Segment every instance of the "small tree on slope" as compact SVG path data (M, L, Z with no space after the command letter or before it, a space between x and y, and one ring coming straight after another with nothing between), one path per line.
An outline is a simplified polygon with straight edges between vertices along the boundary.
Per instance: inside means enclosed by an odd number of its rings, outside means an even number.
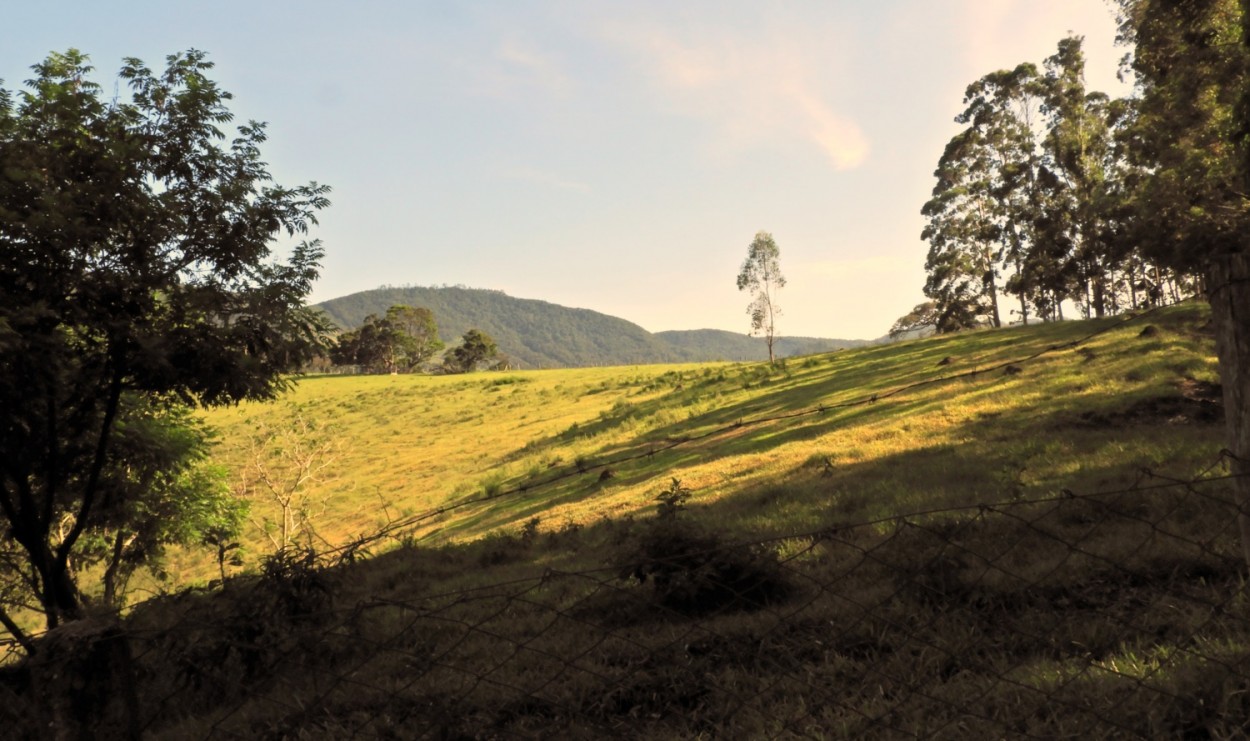
M746 311L751 317L752 334L763 334L767 345L770 363L775 363L774 344L776 333L776 318L781 312L776 302L777 294L787 283L779 268L779 249L770 233L759 231L748 248L748 255L737 278L738 289L748 291L754 296Z

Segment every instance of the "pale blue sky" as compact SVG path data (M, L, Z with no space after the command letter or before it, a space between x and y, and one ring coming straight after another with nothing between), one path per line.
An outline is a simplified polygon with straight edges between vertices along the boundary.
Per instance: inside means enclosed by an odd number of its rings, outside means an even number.
M1090 86L1116 93L1112 14L1103 0L829 0L821 2L580 2L217 1L85 2L5 0L0 35L0 77L13 89L49 51L77 47L91 56L101 82L110 86L123 56L136 56L159 68L165 55L192 47L208 51L238 118L268 121L271 139L264 152L279 183L318 180L335 188L317 233L328 251L314 301L389 284L463 284L615 314L653 331L707 327L746 331L748 299L735 288L736 272L756 231L770 230L778 242L789 285L782 293L781 334L875 338L923 297L922 206L967 83L990 71L1028 61L1041 62L1069 30L1087 36Z

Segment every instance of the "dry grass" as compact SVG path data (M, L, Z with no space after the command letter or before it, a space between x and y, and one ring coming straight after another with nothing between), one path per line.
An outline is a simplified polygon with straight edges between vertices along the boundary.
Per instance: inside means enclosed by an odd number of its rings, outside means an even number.
M791 359L779 370L760 364L717 364L538 371L444 377L400 376L306 378L280 402L211 411L207 418L221 433L220 459L238 472L247 461L247 439L257 425L281 426L298 417L315 421L342 441L344 452L307 494L326 509L314 522L321 546L338 545L393 521L414 518L452 504L454 512L423 520L408 532L423 543L463 542L540 517L542 531L636 514L650 507L656 492L675 475L696 493L691 505L726 529L748 535L805 530L835 518L855 521L893 513L1067 489L1089 490L1131 481L1140 469L1164 467L1180 476L1194 472L1219 449L1220 426L1198 418L1202 406L1184 400L1183 385L1218 380L1204 312L1191 304L1124 324L1118 319L981 332ZM206 578L209 573L184 556L173 571L180 579ZM1001 369L940 381L1039 354L1010 375ZM1077 347L1044 352L1103 329L1109 330ZM247 536L254 558L266 550L259 531ZM756 423L823 407L823 413ZM1150 337L1138 337L1145 325L1158 328ZM891 396L890 391L927 383ZM253 504L264 515L267 502Z

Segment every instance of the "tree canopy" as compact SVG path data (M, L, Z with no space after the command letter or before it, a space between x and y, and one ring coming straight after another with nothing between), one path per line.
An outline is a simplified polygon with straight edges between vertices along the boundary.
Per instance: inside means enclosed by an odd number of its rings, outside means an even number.
M476 329L470 329L463 335L461 344L451 350L445 359L446 368L451 372L463 373L472 372L484 365L496 360L498 356L498 349L494 340L488 335Z
M121 92L93 82L87 56L73 49L33 66L34 76L21 91L0 90L0 409L0 504L6 553L20 557L22 578L8 604L33 604L52 626L80 615L87 598L74 578L74 564L93 534L136 526L128 512L148 508L160 487L119 484L159 447L179 462L198 456L195 442L176 444L180 405L211 405L272 397L289 383L283 374L311 359L324 348L325 321L302 303L317 276L322 250L317 241L296 241L285 260L274 259L275 240L301 238L328 204L328 187L314 183L291 188L274 183L259 152L266 136L263 123L245 122L229 140L220 128L232 122L228 94L206 76L213 65L197 50L168 56L164 71L153 71L136 59L126 59L120 71Z
M1158 132L1160 122L1151 116L1150 84L1138 86L1142 96L1119 99L1086 88L1083 38L1060 39L1055 52L1039 66L1027 61L1012 69L992 72L968 85L957 121L965 127L951 139L939 160L932 197L921 209L928 223L921 236L929 243L924 292L932 302L934 324L939 332L1004 323L1001 294L1015 295L1019 321L1061 319L1065 302L1074 303L1085 316L1097 316L1150 305L1194 291L1197 277L1193 261L1169 259L1161 243L1176 244L1187 217L1174 177L1189 183L1192 177L1176 171L1158 154L1186 138ZM1188 203L1201 203L1203 197L1195 195Z
M367 315L359 328L340 334L331 358L339 365L355 365L375 373L397 373L415 370L432 359L443 347L433 313L430 309L403 305L392 305L381 318L374 314Z

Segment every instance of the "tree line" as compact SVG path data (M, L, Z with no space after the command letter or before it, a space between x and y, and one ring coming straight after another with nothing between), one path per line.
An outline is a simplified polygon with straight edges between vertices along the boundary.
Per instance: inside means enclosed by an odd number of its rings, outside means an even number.
M1040 66L1030 62L988 74L968 85L956 122L964 126L948 143L938 161L932 195L921 210L927 222L921 236L927 243L925 301L895 323L893 335L928 326L941 333L973 327L1063 319L1065 303L1087 318L1153 306L1202 291L1202 261L1193 256L1217 245L1234 242L1246 208L1237 173L1234 112L1244 88L1246 57L1242 44L1241 11L1234 0L1205 0L1183 4L1119 0L1120 43L1133 47L1120 71L1134 82L1133 94L1116 99L1086 86L1083 38L1066 37Z
M511 362L489 335L475 328L470 329L462 336L460 344L438 358L445 345L441 339L433 312L427 308L393 304L383 315L368 314L358 329L342 332L331 347L328 359L335 365L356 367L367 373L399 373L424 372L465 373L477 370L507 368Z

